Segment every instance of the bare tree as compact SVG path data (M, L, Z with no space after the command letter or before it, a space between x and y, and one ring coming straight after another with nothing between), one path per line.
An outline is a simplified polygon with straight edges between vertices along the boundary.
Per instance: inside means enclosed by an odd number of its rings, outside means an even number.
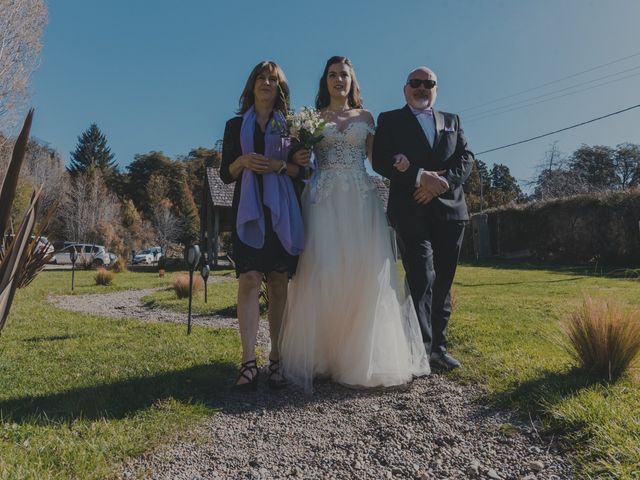
M640 144L625 143L617 146L614 159L616 172L619 182L620 189L627 189L640 183Z
M535 187L533 197L540 200L548 200L556 198L566 197L590 192L589 186L584 177L577 172L569 167L569 159L560 151L557 140L549 145L548 149L545 153L545 157L537 167L538 174L530 184Z
M90 243L94 242L99 243L103 241L99 236L100 227L105 224L120 223L120 204L115 194L108 190L102 177L98 171L79 175L75 179L68 178L64 199L59 210L60 221L64 226L64 232L69 240Z
M153 207L153 222L156 232L156 240L158 244L162 249L163 253L166 252L168 244L175 241L180 237L181 231L179 219L173 214L171 207L171 202L167 199L163 199Z
M0 131L8 131L14 126L28 95L30 75L38 65L39 55L42 47L41 39L47 20L47 8L44 0L0 0L0 56Z
M57 151L46 144L42 142L31 140L27 148L23 174L33 185L42 186L43 189L41 202L43 211L47 211L53 206L58 203L64 192L64 181L67 175L64 163Z

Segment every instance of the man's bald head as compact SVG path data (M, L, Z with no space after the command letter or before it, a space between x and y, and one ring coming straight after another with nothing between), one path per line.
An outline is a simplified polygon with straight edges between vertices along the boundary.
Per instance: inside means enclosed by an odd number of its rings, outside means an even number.
M417 109L422 109L432 107L435 102L437 95L437 76L432 70L425 66L421 66L414 69L409 73L404 89L405 99L410 106Z
M434 71L425 66L421 66L414 69L408 74L407 78L407 82L414 77L412 77L415 73L421 72L430 76L430 78L436 81L437 81L437 77Z

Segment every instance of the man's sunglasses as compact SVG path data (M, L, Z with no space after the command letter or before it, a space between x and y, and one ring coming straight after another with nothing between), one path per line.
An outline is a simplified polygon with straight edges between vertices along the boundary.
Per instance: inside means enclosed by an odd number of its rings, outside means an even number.
M407 81L407 85L411 86L410 87L415 89L420 87L422 84L425 88L430 90L436 86L436 81L432 80L431 80L412 79Z

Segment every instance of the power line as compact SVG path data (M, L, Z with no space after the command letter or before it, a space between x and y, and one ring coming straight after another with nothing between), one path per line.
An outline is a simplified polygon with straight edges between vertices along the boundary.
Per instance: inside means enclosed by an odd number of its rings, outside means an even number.
M551 132L540 135L534 137L498 147L477 153L476 156L482 155L488 153L525 143L545 137L581 126L616 115L635 109L640 107L640 104L639 104L614 112L605 115L583 122L576 124Z
M491 109L470 114L469 116L474 117L487 114L507 108L529 102L530 101L546 97L559 93L590 84L626 73L640 69L640 65L614 73L609 74L590 80L566 87L533 97L524 99L513 103L500 106Z
M515 97L531 91L535 90L584 74L628 59L640 56L640 52L638 52L600 65L598 65L593 67L546 83L527 89L505 96L496 98L490 101L475 106L460 110L461 113L467 111L472 110L503 100Z
M465 119L465 123L472 123L482 119L502 114L536 105L587 91L590 91L598 87L607 85L638 76L640 73L628 75L627 76L593 85L589 87L542 100L521 105L522 102L518 102L512 105L520 105L511 108L507 105L482 113L476 114L480 116L473 116L469 119ZM533 100L541 97L535 97L530 100ZM543 97L549 95L549 94L541 96ZM561 90L555 93L557 93L564 90ZM506 108L506 111L501 109ZM525 100L524 102L529 101L529 100Z

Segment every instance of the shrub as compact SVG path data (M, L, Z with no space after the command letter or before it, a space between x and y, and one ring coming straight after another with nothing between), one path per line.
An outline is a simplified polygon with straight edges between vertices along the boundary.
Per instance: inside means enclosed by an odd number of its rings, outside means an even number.
M110 271L103 268L99 268L95 276L95 281L96 285L109 285L112 283L115 276L114 272Z
M173 288L178 298L187 298L189 293L189 275L178 275L173 282ZM193 278L193 292L195 293L202 290L204 284L202 279L200 275L195 271Z
M122 257L118 257L115 262L113 262L110 266L111 271L115 273L127 272L127 267L126 262Z
M595 301L586 296L582 305L563 322L562 329L567 339L566 347L569 353L578 363L583 368L606 380L615 380L631 367L640 352L640 312L625 310L618 301Z

